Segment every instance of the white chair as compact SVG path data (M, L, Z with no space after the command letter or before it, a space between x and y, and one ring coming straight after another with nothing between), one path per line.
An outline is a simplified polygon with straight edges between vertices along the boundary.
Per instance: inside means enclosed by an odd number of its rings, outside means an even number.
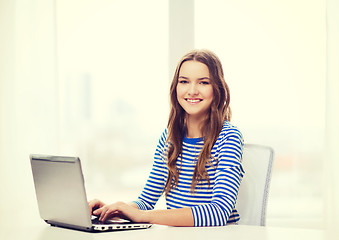
M273 149L269 147L251 144L245 144L243 154L243 167L245 174L239 189L238 197L236 205L236 209L238 210L240 217L239 225L250 225L265 226L266 220L266 215L267 199L270 181L272 165L273 163L274 153Z

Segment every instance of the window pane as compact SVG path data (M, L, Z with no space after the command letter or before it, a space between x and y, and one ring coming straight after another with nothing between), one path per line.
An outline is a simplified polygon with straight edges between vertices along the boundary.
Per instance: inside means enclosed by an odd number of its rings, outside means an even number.
M83 160L84 170L88 173L85 178L97 188L102 184L111 188L128 185L132 187L142 185L152 164L154 151L159 137L166 126L168 117L168 5L167 1L152 0L140 1L136 0L122 1L110 1L106 0L92 1L74 1L58 0L57 13L60 98L61 107L60 111L61 147L62 153L79 155Z

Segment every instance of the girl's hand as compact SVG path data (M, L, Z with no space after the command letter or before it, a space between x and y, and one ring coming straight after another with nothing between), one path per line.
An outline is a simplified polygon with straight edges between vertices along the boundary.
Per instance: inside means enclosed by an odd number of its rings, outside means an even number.
M90 213L95 215L94 212L95 210L103 207L104 206L106 205L101 201L97 199L94 199L88 202Z
M148 222L146 211L143 211L123 202L117 202L109 205L105 205L94 211L93 212L94 215L100 216L99 219L100 221L104 222L109 219L116 217L122 218L130 220L134 222Z

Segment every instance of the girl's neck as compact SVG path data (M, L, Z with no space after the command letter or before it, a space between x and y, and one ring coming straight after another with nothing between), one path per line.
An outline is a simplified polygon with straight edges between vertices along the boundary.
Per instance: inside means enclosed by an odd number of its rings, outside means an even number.
M189 138L199 138L204 136L204 135L202 131L203 124L203 120L199 119L197 119L190 117L186 117L186 137Z

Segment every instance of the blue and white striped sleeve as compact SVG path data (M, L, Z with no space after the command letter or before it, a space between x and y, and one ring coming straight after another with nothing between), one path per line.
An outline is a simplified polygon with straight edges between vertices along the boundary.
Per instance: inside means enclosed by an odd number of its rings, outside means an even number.
M164 151L166 143L167 131L165 130L160 139L155 152L153 166L146 183L137 201L132 201L142 210L152 210L163 192L167 179L168 174L167 167L166 163L164 159Z
M194 226L225 226L235 206L239 188L244 172L241 164L243 148L243 139L241 133L238 131L233 131L230 133L225 135L219 143L216 155L218 159L218 166L216 171L215 182L213 189L213 194L212 201L207 204L198 205L191 208L192 210L194 221Z

